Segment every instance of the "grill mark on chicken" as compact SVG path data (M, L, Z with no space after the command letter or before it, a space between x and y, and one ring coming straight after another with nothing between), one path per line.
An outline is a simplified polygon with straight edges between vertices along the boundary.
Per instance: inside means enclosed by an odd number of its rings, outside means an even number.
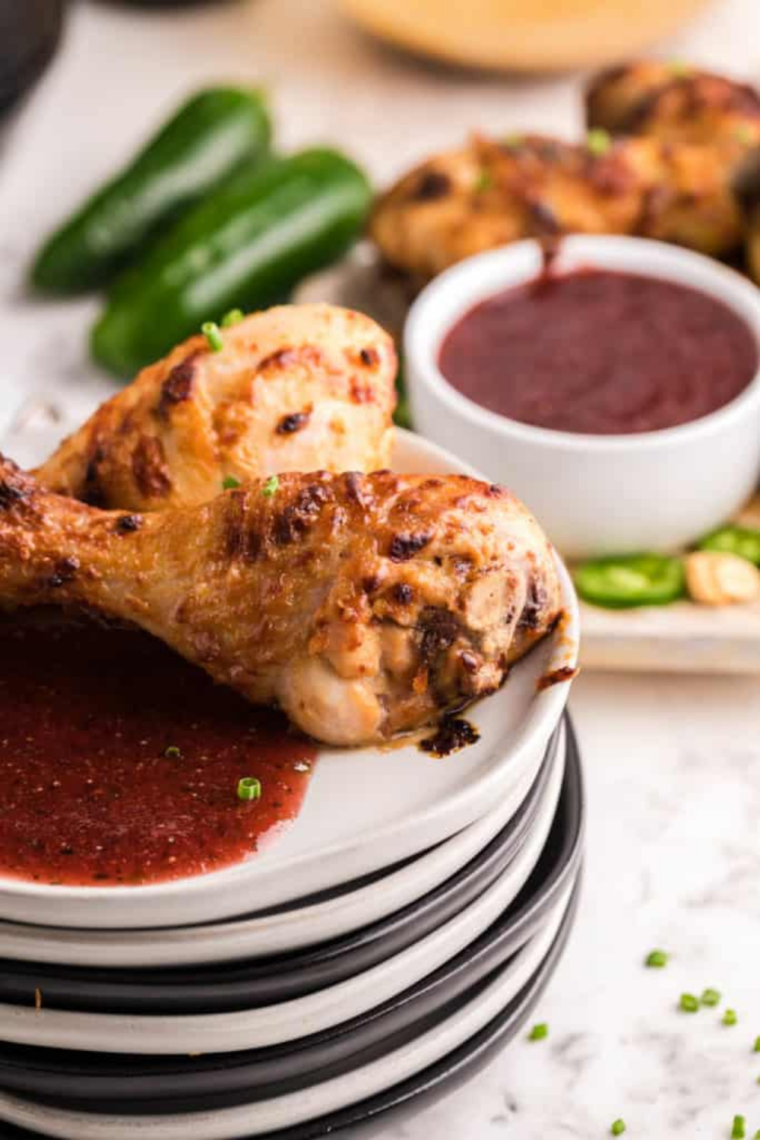
M518 628L531 630L536 628L541 619L542 610L547 600L545 587L533 577L529 584L525 603L518 622Z
M399 563L410 560L432 540L432 532L419 532L415 533L398 534L393 537L390 544L389 557L392 562Z
M80 567L80 560L75 556L70 556L61 560L56 564L54 572L47 580L47 585L52 589L58 589L73 580Z
M288 346L277 350L267 356L258 363L258 371L278 370L301 363L305 365L316 366L323 362L323 353L317 346L305 344L297 347Z
M400 582L394 586L392 593L393 599L401 605L407 605L411 604L414 598L414 590L408 583Z
M419 181L410 194L411 199L417 201L434 201L447 196L452 191L452 183L450 177L442 172L431 170L423 173Z
M7 510L21 501L25 497L25 492L23 488L8 480L4 480L0 482L0 509Z
M132 456L132 473L140 494L147 498L154 497L165 497L171 491L171 480L161 439L155 436L141 436Z
M349 472L344 475L344 482L346 493L348 500L363 508L368 507L371 502L371 496L366 496L364 489L364 478L360 472Z
M172 369L161 387L158 408L159 415L164 418L168 416L172 407L191 398L195 381L196 363L199 354L197 352L189 355Z
M374 348L363 347L359 353L359 358L362 364L368 367L375 367L380 361L380 357L378 351Z
M439 655L449 649L455 642L461 631L461 623L451 611L434 607L426 607L421 614L418 624L418 628L421 632L420 655L423 662L427 665L431 664Z
M292 434L299 431L308 424L312 414L308 411L302 411L288 414L282 417L277 426L276 431L277 434Z
M133 533L140 529L143 523L143 519L141 515L137 514L127 514L120 517L117 521L115 527L116 533L125 534Z
M314 483L306 486L303 490L299 491L293 503L289 504L273 521L273 532L275 540L280 546L295 542L304 535L311 525L316 522L323 506L334 498L330 489L322 483Z

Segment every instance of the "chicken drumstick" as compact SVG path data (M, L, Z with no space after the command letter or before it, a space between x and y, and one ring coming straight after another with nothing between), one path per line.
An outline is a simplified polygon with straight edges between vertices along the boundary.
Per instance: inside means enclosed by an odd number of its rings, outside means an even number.
M356 746L421 726L445 711L499 686L510 664L548 631L558 616L558 582L551 548L533 517L508 491L462 476L288 474L226 492L203 505L141 515L103 511L43 490L33 478L0 457L0 604L10 607L48 603L84 604L107 616L133 621L256 703L278 703L298 726L323 742Z
M241 481L291 470L374 470L386 466L390 457L395 389L396 357L392 340L374 321L357 312L326 305L292 305L259 312L222 331L223 347L215 352L203 336L196 336L175 348L166 358L143 370L132 384L107 402L34 473L46 488L99 506L144 511L201 503L221 492L225 478Z

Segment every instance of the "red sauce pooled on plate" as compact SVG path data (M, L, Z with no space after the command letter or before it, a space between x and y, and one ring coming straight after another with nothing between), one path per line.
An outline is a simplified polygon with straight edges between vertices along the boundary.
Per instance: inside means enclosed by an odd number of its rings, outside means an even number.
M440 370L452 386L479 405L523 423L566 432L609 434L648 432L694 421L729 403L748 386L758 368L758 348L751 330L733 310L705 293L662 279L591 269L562 274L546 274L529 283L495 295L466 313L447 335L440 352Z
M66 885L129 885L163 881L215 870L249 857L274 830L297 816L317 753L312 743L292 733L284 716L252 706L144 634L87 624L55 625L29 620L0 624L0 875ZM243 802L236 795L240 778L257 776L262 786L261 799Z

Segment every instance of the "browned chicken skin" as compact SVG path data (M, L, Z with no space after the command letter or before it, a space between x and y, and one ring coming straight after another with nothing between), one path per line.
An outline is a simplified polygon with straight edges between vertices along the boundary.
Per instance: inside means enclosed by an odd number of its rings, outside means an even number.
M0 460L0 604L7 607L53 603L85 605L109 617L133 621L256 703L278 703L299 727L322 741L355 746L416 728L448 710L498 687L510 665L548 632L558 616L559 588L551 547L527 510L505 490L462 476L286 474L275 491L264 481L231 490L203 505L144 514L103 511L46 491L9 461Z
M204 502L220 492L225 478L245 480L293 470L375 470L386 466L390 457L395 389L396 357L392 339L374 321L360 313L327 305L282 306L252 315L223 332L224 348L214 353L203 336L196 336L175 348L166 358L143 370L133 383L107 402L35 472L37 479L51 490L101 506L146 511Z
M555 139L527 135L498 140L474 136L466 147L435 156L409 173L377 200L370 231L387 262L423 281L467 256L517 239L571 233L632 233L683 245L713 256L728 256L742 244L746 224L733 186L743 162L760 141L760 98L751 88L714 75L688 71L678 75L668 63L640 63L606 73L593 84L587 100L590 127L624 134L609 140L598 134L577 147Z

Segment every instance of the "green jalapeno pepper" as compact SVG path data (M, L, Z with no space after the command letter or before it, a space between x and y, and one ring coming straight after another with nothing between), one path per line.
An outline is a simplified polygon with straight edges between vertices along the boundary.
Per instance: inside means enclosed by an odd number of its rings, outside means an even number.
M748 560L756 565L760 565L760 530L736 526L727 526L717 530L706 536L698 543L699 549L733 554Z
M683 596L685 589L685 576L683 564L680 559L653 553L618 557L606 557L586 562L576 568L574 578L578 592L583 599L598 606L616 609L668 604Z
M232 88L214 88L200 92L182 106L121 173L107 183L43 244L31 269L31 281L36 288L51 293L72 294L103 285L145 248L146 241L243 164L256 160L268 151L271 129L268 111L262 95L258 91Z

